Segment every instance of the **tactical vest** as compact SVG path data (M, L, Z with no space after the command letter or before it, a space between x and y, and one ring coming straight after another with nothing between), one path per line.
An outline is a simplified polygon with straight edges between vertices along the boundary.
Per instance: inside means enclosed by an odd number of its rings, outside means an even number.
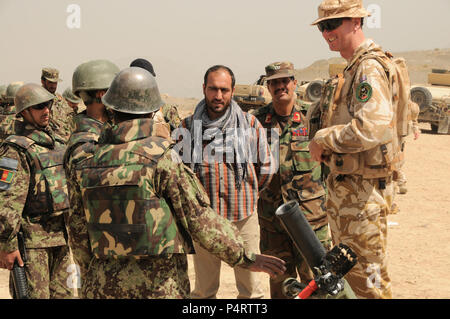
M309 150L310 135L304 114L304 109L295 104L292 117L288 121L282 132L279 132L279 159L279 171L280 185L273 185L281 195L283 202L287 202L291 200L296 200L300 202L305 212L305 216L315 230L323 226L327 223L326 213L320 206L315 204L326 194L323 183L321 180L321 169L320 164L312 160ZM275 114L273 109L267 106L258 110L255 115L264 127L273 127ZM265 211L259 208L259 217L271 222L273 221L274 213ZM265 197L272 198L272 183L268 189L263 190L260 196L266 201ZM271 135L272 131L268 130L267 137L270 144L274 143Z
M92 142L97 142L100 135L103 123L92 118L87 116L85 113L80 113L75 116L73 120L74 129L67 144L67 148L64 157L64 167L67 167L68 159L73 155L75 162L83 159L89 156L94 151ZM77 150L77 148L82 145L85 145L82 150ZM74 154L76 149L78 154ZM80 154L81 151L84 154Z
M26 201L22 215L29 217L33 220L57 216L61 215L65 210L69 208L69 202L67 192L67 186L65 173L63 167L63 157L65 150L65 145L56 141L53 149L40 145L33 138L33 132L27 136L11 135L5 140L5 144L8 144L25 154L31 169L30 185Z
M77 178L80 182L92 253L99 259L126 257L140 258L146 256L166 255L176 253L186 253L181 236L168 204L164 199L157 196L154 191L153 178L157 161L164 154L171 144L166 138L152 136L145 138L119 144L102 145L95 153L93 158L83 163L82 167L76 166Z
M364 152L343 154L338 153L324 154L326 157L326 163L334 174L354 174L361 175L365 178L383 178L392 175L393 171L398 170L403 160L403 153L401 150L404 130L398 128L398 121L403 123L404 109L399 110L399 91L400 91L395 69L387 56L381 51L376 50L363 54L351 67L357 69L361 62L367 59L376 59L384 69L388 78L391 97L391 102L394 108L394 117L388 128L391 139L386 143ZM349 107L352 103L352 97L356 94L353 90L354 76L350 81L346 82L343 75L339 75L327 81L323 88L321 99L319 103L320 113L320 128L326 128L337 123L332 123L336 110L339 109L340 115L339 120L339 124L344 124L349 123L354 119ZM317 115L310 118L317 118ZM345 71L348 72L348 66Z

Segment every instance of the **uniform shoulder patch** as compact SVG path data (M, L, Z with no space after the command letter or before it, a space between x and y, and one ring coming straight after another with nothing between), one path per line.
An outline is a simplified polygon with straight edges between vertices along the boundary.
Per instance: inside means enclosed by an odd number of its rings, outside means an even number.
M363 82L359 84L356 90L356 99L360 102L367 102L372 96L372 92L373 90L370 84L366 82Z
M0 158L0 190L8 190L14 180L15 176L17 172L18 161L14 159L7 158L3 157L5 158Z

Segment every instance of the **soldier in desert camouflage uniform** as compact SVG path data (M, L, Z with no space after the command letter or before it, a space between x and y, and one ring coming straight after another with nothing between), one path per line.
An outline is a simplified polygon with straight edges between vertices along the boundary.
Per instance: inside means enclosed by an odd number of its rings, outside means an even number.
M326 87L320 103L322 127L315 135L309 146L313 159L325 162L331 171L327 179L328 198L327 211L334 244L345 243L357 254L358 264L345 276L358 298L392 298L391 284L387 269L387 219L394 196L393 172L400 160L401 138L398 134L395 119L396 106L394 93L399 91L399 83L389 81L385 67L389 67L389 73L394 74L394 68L388 56L371 40L365 38L362 29L363 17L370 15L363 7L361 0L324 0L319 7L319 19L312 24L317 24L322 35L332 51L337 51L349 62L342 76L332 80L332 85ZM378 57L383 63L379 62L374 56Z
M153 120L169 124L171 132L172 131L179 127L181 123L181 119L176 106L171 104L166 103L155 113ZM152 65L147 59L138 58L131 62L130 67L140 67L148 71L155 77L157 76Z
M420 137L421 131L418 124L418 116L420 112L420 109L417 103L411 102L410 106L411 106L409 111L410 115L410 125L413 135L414 140L416 140ZM406 176L402 168L399 168L394 175L398 190L399 195L400 194L405 194L407 193L407 189L406 185L407 181Z
M421 131L418 124L418 116L420 112L420 109L417 103L411 101L409 111L409 128L413 134L413 139L416 140L420 137ZM403 159L400 165L400 168L395 171L393 175L396 186L394 192L394 197L397 193L402 194L407 194L407 185L406 187L407 179L403 167L404 161ZM391 208L390 214L396 214L400 212L399 206L394 202ZM402 148L402 152L405 152L404 148L406 142L405 140Z
M110 115L101 101L101 97L105 94L111 83L115 75L119 72L119 68L114 64L107 60L93 60L82 64L77 67L73 74L72 83L73 92L77 96L81 96L87 109L73 117L73 131L70 137L64 157L64 166L67 178L70 207L66 222L69 236L69 244L72 250L74 259L80 268L82 283L92 256L87 233L85 217L82 206L81 191L75 174L74 165L78 162L92 155L92 146L89 142L96 142L99 138L102 126L110 120Z
M147 71L134 66L119 72L102 101L114 111L115 125L103 127L94 156L77 163L76 168L82 192L91 247L96 258L92 260L82 288L84 297L93 298L188 298L190 291L186 253L192 252L192 239L199 241L201 245L232 266L246 267L254 271L264 271L272 275L283 271L283 262L271 256L257 255L244 250L242 240L237 234L237 229L216 214L210 207L207 195L193 172L183 164L177 153L172 151L173 144L166 126L152 120L153 113L163 105L154 77Z
M61 95L56 92L58 83L63 80L59 78L59 70L49 67L43 67L41 75L41 82L42 86L55 96L51 113L50 125L54 132L61 137L66 141L67 141L70 135L71 119L67 116L71 111L71 109Z
M258 204L258 211L261 235L260 244L261 252L281 258L286 261L287 271L283 276L279 276L270 280L270 286L271 298L286 298L282 292L282 282L289 277L296 277L298 272L302 282L307 284L313 278L313 274L295 247L291 239L275 216L276 209L283 204L296 199L317 236L328 250L331 243L328 233L327 217L325 210L325 190L321 178L321 168L318 162L312 160L308 150L309 136L305 119L306 110L297 104L295 90L297 83L294 76L294 68L291 62L277 62L266 66L267 85L272 98L272 103L258 109L253 113L267 130L268 140L272 147L278 147L270 129L278 129L279 139L279 156L279 169L266 189L262 191Z
M13 82L7 86L6 90L3 95L2 100L3 98L3 103L0 114L0 143L10 135L14 133L14 122L17 121L15 112L14 99L15 95L18 90L24 83L22 82Z
M25 264L31 298L69 298L73 293L67 286L69 259L69 249L67 245L63 215L69 207L65 175L62 165L62 160L65 149L63 142L55 136L49 126L49 113L55 96L36 84L26 84L19 89L15 97L16 114L23 117L23 122L17 122L15 126L15 134L8 137L0 147L1 176L0 187L0 201L2 205L0 212L0 262L3 267L11 270L16 257L20 266L23 262L18 251L17 232L23 231L28 260Z

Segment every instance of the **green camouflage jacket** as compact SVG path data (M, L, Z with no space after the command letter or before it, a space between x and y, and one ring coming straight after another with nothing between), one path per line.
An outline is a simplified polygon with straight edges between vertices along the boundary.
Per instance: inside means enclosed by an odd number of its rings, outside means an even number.
M26 247L33 248L51 247L66 245L63 214L67 211L69 204L67 196L67 188L65 175L62 165L62 161L65 148L63 141L56 138L50 129L38 130L33 127L22 122L15 122L20 124L15 127L16 135L10 135L0 147L0 158L11 160L16 163L16 168L10 169L12 178L6 186L0 192L0 201L2 205L0 212L0 250L11 251L17 249L17 240L16 235L21 227L24 233Z
M321 177L321 168L319 164L311 159L308 147L310 140L305 115L307 110L303 107L295 104L291 115L282 129L279 123L271 103L252 112L267 130L267 137L275 157L279 151L279 170L274 176L268 188L261 192L258 207L261 226L276 231L282 231L275 217L275 210L281 205L291 200L297 200L304 213L314 230L327 224L326 212L324 207L325 199L325 189ZM276 142L270 129L278 129L279 135L279 150L274 150Z
M81 180L81 184L91 243L94 252L100 256L134 256L138 258L148 255L158 255L193 252L192 239L197 241L204 247L231 266L247 264L254 254L246 254L236 228L228 221L220 217L210 208L208 196L193 172L183 164L177 153L171 149L174 144L169 139L167 127L150 119L137 119L120 123L111 127L104 127L95 155L77 164L77 177Z
M62 96L56 93L50 114L50 126L56 134L62 137L66 141L69 139L71 131L72 123L71 124L72 118L69 114L72 110L72 109L62 97Z
M70 137L64 158L64 167L66 172L70 207L66 222L69 238L69 245L73 253L74 259L80 267L82 278L86 271L92 256L87 229L87 225L84 212L79 182L76 177L75 166L78 163L92 156L102 128L104 124L86 115L85 111L73 117L73 131Z

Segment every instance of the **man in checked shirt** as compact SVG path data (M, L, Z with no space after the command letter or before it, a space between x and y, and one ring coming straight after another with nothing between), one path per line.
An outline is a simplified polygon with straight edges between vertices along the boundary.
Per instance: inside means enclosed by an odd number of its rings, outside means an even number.
M227 66L217 65L208 69L204 77L203 91L204 99L197 105L193 115L182 121L182 127L190 131L191 143L190 154L183 154L183 161L192 168L202 183L210 198L211 206L218 214L232 222L238 228L243 239L245 247L250 251L257 252L259 243L259 229L257 213L257 204L259 192L268 185L275 169L263 127L253 115L243 112L232 98L234 91L235 78L233 72ZM192 298L215 298L219 288L221 261L194 242L196 253L193 257L196 277L194 290L190 293ZM264 293L257 275L245 269L235 268L235 277L238 294L237 298L264 298Z

